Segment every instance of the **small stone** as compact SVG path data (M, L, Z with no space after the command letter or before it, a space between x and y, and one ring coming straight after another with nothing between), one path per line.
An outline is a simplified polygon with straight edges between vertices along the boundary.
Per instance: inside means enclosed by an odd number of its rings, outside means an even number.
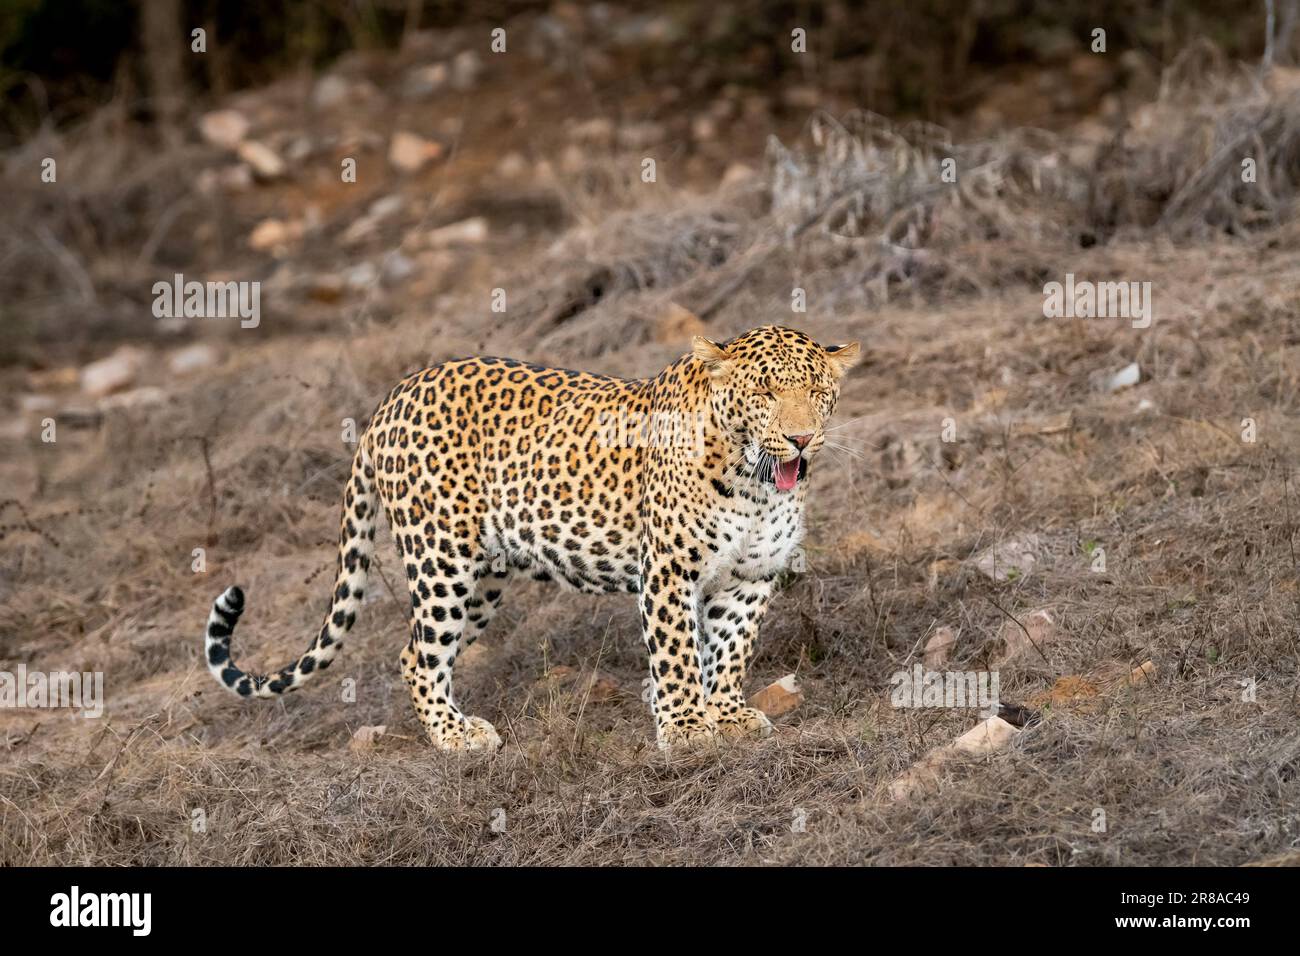
M196 343L173 352L168 359L168 368L172 374L182 376L210 368L216 365L218 360L217 350L211 345L204 343Z
M249 140L240 143L237 149L237 153L241 159L251 167L255 175L263 179L274 179L284 175L286 168L285 163L277 153L261 142Z
M1107 383L1107 390L1115 391L1138 384L1140 380L1140 366L1136 363L1131 363L1112 376Z
M1000 662L1024 655L1030 655L1037 657L1042 652L1042 648L1058 639L1060 632L1050 612L1046 609L1039 609L1021 617L1019 625L1013 621L1005 621L999 633L1006 647Z
M502 157L497 166L497 173L506 178L517 178L527 173L528 165L524 157L519 152L511 152Z
M351 96L351 86L347 80L336 75L326 75L318 80L314 86L311 98L312 103L316 108L326 110L341 105Z
M94 397L100 397L126 389L136 381L143 363L143 352L130 346L122 346L109 356L87 365L80 371L80 383L83 391Z
M206 113L200 118L199 129L203 138L213 145L230 150L236 149L243 140L251 126L249 120L239 111L231 109L223 109Z
M755 694L749 700L749 704L771 717L780 716L796 708L802 702L803 694L795 674L788 674Z
M458 91L464 91L474 87L483 70L482 59L475 50L465 50L455 56L451 62L450 71L451 86Z
M389 162L400 171L408 173L417 172L430 162L439 159L443 153L443 147L438 143L428 140L409 132L399 131L391 138L388 156Z
M432 249L456 245L475 245L483 243L488 238L488 223L485 217L474 217L444 226L427 233L425 244Z
M344 274L344 282L350 288L356 290L364 289L372 285L377 279L379 275L378 268L371 262L366 261L358 264L347 270Z
M302 222L267 219L259 223L250 234L248 242L250 247L257 251L282 250L301 239L304 229Z
M379 739L386 734L387 729L386 725L363 725L353 732L349 745L349 749L355 751L363 751L373 749Z
M154 386L145 386L138 388L116 393L101 399L98 406L101 411L119 410L130 410L160 405L166 401L167 395L162 389Z
M1008 749L1021 730L997 715L983 721L950 743L930 751L890 784L888 790L890 797L895 800L902 800L938 785L942 766L963 755L986 756Z
M417 100L428 98L444 88L448 84L449 70L445 64L439 64L416 66L406 72L402 84L400 94L404 99Z
M981 552L972 559L977 569L991 579L1001 582L1023 578L1032 573L1037 564L1038 536L1032 534L1021 538L1008 540L988 548Z
M935 670L941 668L949 659L955 647L958 634L953 628L946 626L937 627L935 632L926 643L923 653L923 664L928 669Z

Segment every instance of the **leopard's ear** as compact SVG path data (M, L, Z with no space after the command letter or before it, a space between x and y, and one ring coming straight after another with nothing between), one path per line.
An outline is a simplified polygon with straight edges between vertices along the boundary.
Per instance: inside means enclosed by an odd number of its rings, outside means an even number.
M852 342L844 345L825 346L827 357L837 375L842 377L861 357L860 342Z
M714 342L702 336L693 336L692 345L692 351L694 359L704 365L712 378L717 379L724 377L729 372L733 360L731 355L724 349Z

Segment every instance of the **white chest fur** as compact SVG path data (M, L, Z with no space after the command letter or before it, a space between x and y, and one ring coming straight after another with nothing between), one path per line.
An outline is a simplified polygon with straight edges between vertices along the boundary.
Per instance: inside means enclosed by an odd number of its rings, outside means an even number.
M739 498L720 514L717 523L717 551L706 565L705 581L715 580L729 572L739 577L752 580L763 579L787 567L803 535L803 495L797 492L773 492L750 499Z

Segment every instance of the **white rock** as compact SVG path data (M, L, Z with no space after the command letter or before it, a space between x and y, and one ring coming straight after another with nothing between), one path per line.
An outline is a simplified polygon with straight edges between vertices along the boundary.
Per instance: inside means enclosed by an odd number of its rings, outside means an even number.
M168 367L170 372L175 375L186 375L215 366L218 360L218 353L215 347L206 343L196 343L172 352L168 359Z
M153 386L144 386L131 390L117 393L100 400L99 407L100 411L117 410L125 410L157 406L164 403L167 397L166 393L160 388Z
M296 221L286 221L275 219L266 219L259 223L250 234L248 242L250 247L257 251L283 249L301 238L304 231L303 223Z
M1138 363L1130 363L1110 378L1107 383L1107 390L1115 391L1135 385L1140 381L1140 368Z
M199 127L201 135L211 144L227 149L233 150L242 142L250 127L250 121L239 111L231 109L224 109L206 113L200 118Z
M143 354L139 349L129 346L122 346L109 356L86 365L80 372L80 383L83 391L92 396L101 397L127 388L135 382L143 364Z
M427 236L425 243L428 247L437 248L453 245L480 244L488 238L488 221L483 217L473 217L432 230Z
M1039 547L1039 539L1037 535L1031 534L1021 538L1008 540L985 549L973 558L974 565L988 577L996 581L1004 581L1026 577L1032 573L1038 562L1037 552Z
M390 142L388 157L390 163L400 171L408 173L416 172L432 161L441 157L443 150L441 145L409 132L401 131L394 134Z
M416 100L426 98L435 94L446 86L449 76L448 67L443 63L419 66L410 69L405 75L400 92L404 98Z
M350 97L351 87L348 81L336 75L327 75L320 78L314 86L311 99L314 106L319 109L330 109L343 103Z
M497 165L497 173L506 178L517 178L525 174L528 168L527 161L519 152L510 152L503 156Z
M261 142L249 140L239 144L237 151L240 158L250 166L256 175L264 179L273 179L282 176L286 169L285 163L275 151Z
M344 280L347 286L353 289L364 289L375 282L379 274L378 268L371 262L366 261L358 264L347 270L344 274Z
M452 86L457 90L463 91L469 89L475 85L483 69L482 60L478 53L473 50L465 50L455 56L452 61L450 69Z

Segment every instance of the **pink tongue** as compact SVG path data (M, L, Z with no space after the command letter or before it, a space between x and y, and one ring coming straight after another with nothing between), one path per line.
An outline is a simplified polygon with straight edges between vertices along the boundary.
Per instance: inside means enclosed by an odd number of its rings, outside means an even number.
M796 457L788 462L776 463L774 467L775 475L775 483L778 490L787 491L795 487L798 480L800 459Z

